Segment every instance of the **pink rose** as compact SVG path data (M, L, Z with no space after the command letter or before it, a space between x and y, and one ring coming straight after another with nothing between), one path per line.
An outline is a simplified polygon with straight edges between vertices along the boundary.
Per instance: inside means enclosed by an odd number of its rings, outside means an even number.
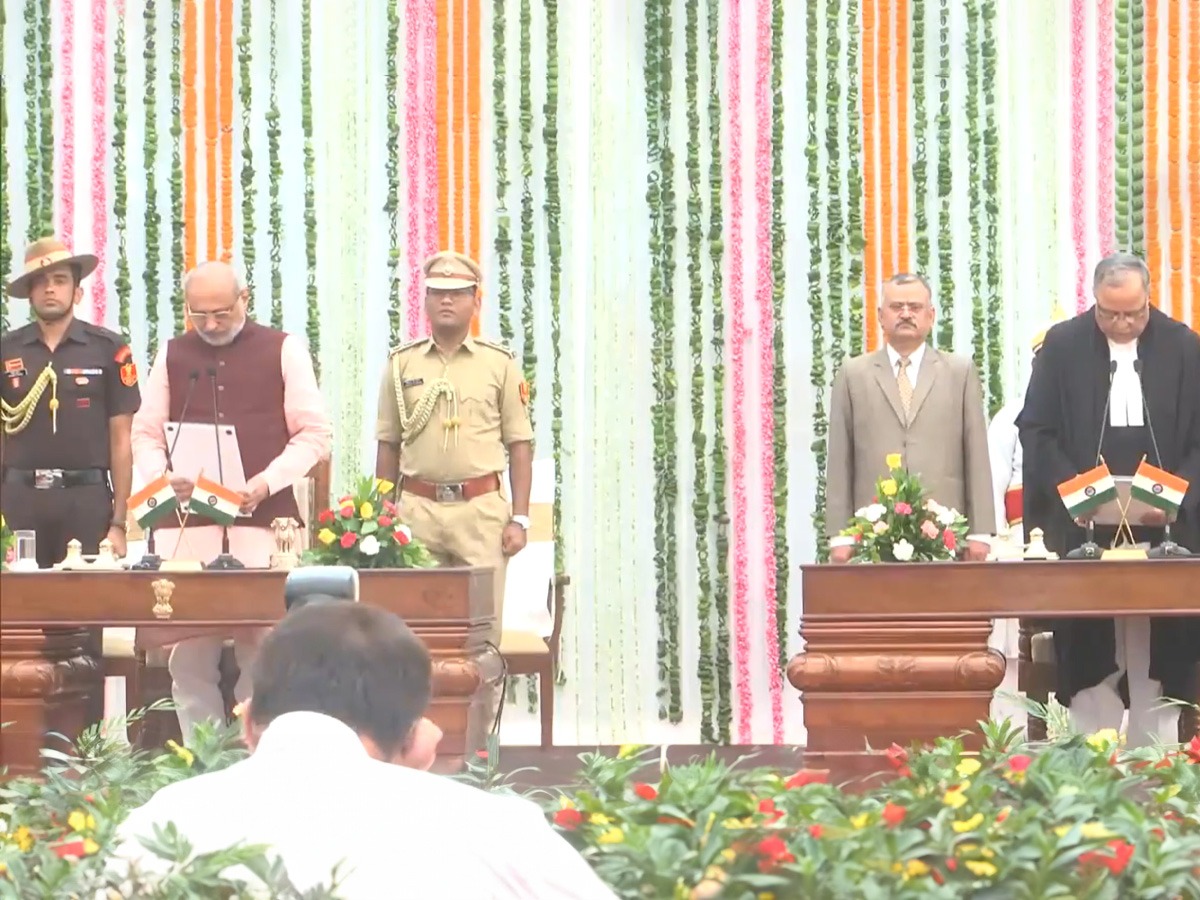
M957 545L957 540L953 531L948 528L943 532L943 542L945 547L948 551L955 552Z
M901 501L894 504L894 510L899 515L910 515L913 511L912 507L906 502Z
M925 538L931 540L938 536L938 527L932 520L925 520L921 525L920 531Z

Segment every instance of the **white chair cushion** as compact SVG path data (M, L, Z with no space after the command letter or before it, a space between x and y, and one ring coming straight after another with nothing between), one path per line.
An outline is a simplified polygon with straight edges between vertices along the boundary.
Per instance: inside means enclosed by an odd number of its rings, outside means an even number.
M103 628L102 651L104 658L119 659L132 659L136 657L135 641L136 629L130 628Z
M519 654L529 655L533 654L542 655L549 655L549 648L544 638L535 633L518 631L504 631L501 636L499 647L500 653L504 656Z

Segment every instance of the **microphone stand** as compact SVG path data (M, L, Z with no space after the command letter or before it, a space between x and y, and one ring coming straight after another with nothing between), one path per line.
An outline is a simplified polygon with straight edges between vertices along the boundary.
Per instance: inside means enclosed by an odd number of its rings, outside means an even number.
M1078 560L1098 560L1102 558L1102 550L1094 539L1094 522L1090 516L1085 523L1085 541L1081 546L1067 553L1066 558ZM1103 460L1103 442L1108 421L1114 380L1117 368L1116 360L1109 360L1109 381L1101 420L1095 465L1100 465Z
M156 551L154 528L151 526L146 529L147 551L139 561L131 566L131 570L140 571L159 571L163 561ZM199 377L199 372L194 371L189 373L189 385L181 409L179 418L181 425L185 417L195 387ZM173 471L173 455L182 431L181 426L177 431L170 447L166 449L167 471Z
M245 564L233 557L230 551L229 532L229 526L222 523L222 538L221 553L212 561L204 567L209 570L220 571L245 570ZM216 447L218 470L218 480L224 487L224 480L220 438L218 404L218 396L215 368L210 367L207 371L210 381L212 392L214 436L216 440Z
M1171 534L1171 524L1168 520L1164 526L1163 541L1157 546L1148 551L1147 556L1151 558L1186 558L1194 555L1190 550L1174 541Z
M1102 549L1094 540L1094 522L1090 517L1085 524L1085 542L1079 547L1069 552L1065 558L1069 559L1098 560L1102 558Z
M1171 523L1168 516L1163 528L1163 541L1147 553L1148 558L1181 558L1193 556L1191 551L1173 540L1171 532ZM1134 359L1134 369L1138 376L1139 390L1146 422L1155 456L1155 463L1158 469L1163 469L1162 458L1157 441L1149 406L1141 381L1142 372L1141 359Z

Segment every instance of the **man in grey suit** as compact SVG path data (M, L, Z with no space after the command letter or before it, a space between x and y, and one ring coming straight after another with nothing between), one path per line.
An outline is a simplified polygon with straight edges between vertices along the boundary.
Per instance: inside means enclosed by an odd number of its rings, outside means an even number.
M827 491L827 525L833 562L848 562L854 541L838 536L856 510L872 502L876 480L887 473L885 458L890 453L901 453L906 468L920 477L929 497L964 514L970 525L965 557L974 561L987 558L995 516L982 388L971 358L939 351L925 342L934 324L935 315L929 283L920 275L898 274L884 283L878 315L886 344L882 349L847 360L833 381L828 444Z

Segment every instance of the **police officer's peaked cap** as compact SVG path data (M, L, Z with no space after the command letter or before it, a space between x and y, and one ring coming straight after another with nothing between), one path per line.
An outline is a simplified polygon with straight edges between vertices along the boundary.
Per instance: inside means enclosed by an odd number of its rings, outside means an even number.
M435 290L455 290L476 287L482 279L481 269L477 263L466 255L452 251L440 251L429 258L423 266L426 287Z

